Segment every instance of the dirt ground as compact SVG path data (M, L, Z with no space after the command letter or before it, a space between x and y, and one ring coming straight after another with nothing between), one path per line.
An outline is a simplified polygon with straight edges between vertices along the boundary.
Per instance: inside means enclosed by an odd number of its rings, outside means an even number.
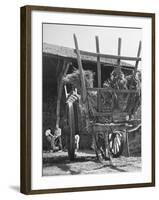
M141 169L141 157L126 157L122 156L118 158L112 158L111 161L107 161L97 162L96 157L93 151L79 151L81 152L76 152L76 157L74 161L69 161L67 152L44 153L43 154L43 176L64 175L68 175L73 174L71 175L80 174L93 174L110 173L129 172L133 172L140 171Z

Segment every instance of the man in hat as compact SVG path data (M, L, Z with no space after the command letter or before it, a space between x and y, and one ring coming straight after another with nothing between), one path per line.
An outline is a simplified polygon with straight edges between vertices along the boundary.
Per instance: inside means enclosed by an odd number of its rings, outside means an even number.
M47 129L45 132L45 137L46 135L47 140L50 144L51 145L51 149L54 151L62 150L61 134L61 130L60 128L56 128L54 132L54 134L52 134L51 129Z

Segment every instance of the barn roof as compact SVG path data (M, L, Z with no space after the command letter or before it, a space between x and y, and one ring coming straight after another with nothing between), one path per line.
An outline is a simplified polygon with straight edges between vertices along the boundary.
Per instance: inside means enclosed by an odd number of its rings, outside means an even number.
M43 43L43 53L50 54L56 56L60 56L66 58L71 58L76 59L77 57L75 51L75 49L67 47L56 45L45 43ZM110 65L116 65L117 63L117 59L103 58L100 59L101 63ZM93 62L97 62L97 58L95 56L81 55L82 60L87 61ZM121 61L120 64L124 67L134 68L134 66L126 62Z

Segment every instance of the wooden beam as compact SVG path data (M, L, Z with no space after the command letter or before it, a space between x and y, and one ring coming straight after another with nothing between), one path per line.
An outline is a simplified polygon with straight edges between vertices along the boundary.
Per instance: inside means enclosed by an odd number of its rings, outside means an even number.
M62 75L63 76L66 66L67 61L65 59L63 60L63 64L61 72L57 74L58 78L57 79L57 87L58 89L61 79ZM62 64L60 61L58 67L59 69L60 67L60 63ZM61 59L61 61L62 61L62 60Z
M103 91L112 93L116 92L114 93L135 93L139 91L137 90L123 90L125 89L120 90L114 89L100 88L89 88L86 90L91 91L98 91L96 92Z
M98 90L97 97L97 108L98 112L101 112L101 90Z
M122 126L126 127L128 123L126 122L122 122L112 123L114 122L110 123L102 123L98 122L91 125L96 126L98 126L103 127L103 128L107 126L110 127ZM104 113L103 112L103 114L104 114ZM111 113L110 112L110 114L111 114Z
M84 106L85 107L85 111L86 119L85 117L86 123L86 128L88 132L88 130L90 121L89 119L88 106L88 102L86 100L87 96L87 92L85 83L85 79L83 70L81 58L80 53L78 46L78 44L77 39L75 34L73 35L74 39L75 45L77 57L77 60L80 73L81 87L81 102Z
M57 100L56 115L56 128L59 128L60 116L60 106L61 100L63 89L63 76L65 76L69 68L70 64L71 63L68 63L64 60L62 71L59 78L57 90L58 91Z
M121 54L121 38L118 38L118 56L122 55ZM117 63L119 67L120 65L120 58L118 58Z
M76 48L77 60L80 74L81 86L82 87L81 90L81 96L83 103L86 101L86 88L84 75L83 70L81 58L79 49L78 44L77 38L75 34L73 35L74 39L75 47Z
M115 67L113 68L119 67L126 70L133 71L135 67L136 66L131 65L133 66L127 67L129 66L124 66L120 64L119 66L117 65L111 64L107 64L102 62L100 63L104 65L101 66L106 67Z
M59 56L57 56L57 64L56 77L58 76L60 68L60 62L61 60Z
M95 57L100 56L100 58L104 58L117 59L124 60L137 61L141 61L141 58L139 57L135 57L121 56L116 55L104 54L98 53L90 52L79 50L80 55L90 56ZM76 54L76 49L74 50L75 52Z
M95 38L96 42L96 52L98 53L97 58L97 68L98 82L98 87L101 88L101 70L100 57L99 53L100 53L99 43L99 39L97 35Z
M139 43L137 55L138 59L139 58L141 53L141 44L142 44L140 40ZM134 73L136 73L138 67L139 61L140 60L136 60L135 69L134 68Z
M138 130L140 127L141 129L141 122L139 125L134 128L130 130L127 130L128 133L131 133Z
M102 112L101 111L93 113L93 116L98 117L103 117L112 116L112 112L107 112L109 111L105 112Z

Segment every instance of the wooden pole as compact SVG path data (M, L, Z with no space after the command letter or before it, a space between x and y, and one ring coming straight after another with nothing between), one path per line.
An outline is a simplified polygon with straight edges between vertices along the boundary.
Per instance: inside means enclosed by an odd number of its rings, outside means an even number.
M78 43L76 35L75 34L73 35L74 39L75 45L77 57L77 60L80 74L81 86L82 87L81 90L81 94L82 102L85 103L86 99L86 88L84 75L83 70L81 58L80 53L78 46Z
M127 151L127 156L130 157L130 153L129 144L129 138L127 130L126 131L126 139Z
M118 56L122 55L121 54L121 38L118 38ZM118 66L120 66L120 58L118 58L117 63Z
M62 81L63 76L65 76L69 68L70 63L68 63L64 60L62 71L59 77L57 92L58 91L57 101L56 114L56 128L59 128L60 116L60 104L62 95L63 87L63 79Z
M85 83L85 79L83 70L81 58L80 53L80 49L79 51L77 39L75 34L73 35L74 39L75 45L77 57L77 60L80 74L81 86L81 102L85 108L86 122L86 128L88 131L90 121L89 120L88 106L88 102L86 100L87 96L87 92Z
M96 52L98 53L97 58L97 67L98 81L98 88L101 88L101 70L100 57L99 53L100 53L99 43L99 39L97 35L95 38L96 42Z
M141 53L141 44L142 44L140 40L139 43L137 55L138 59L139 58ZM139 62L139 60L137 60L135 65L134 74L136 74Z

